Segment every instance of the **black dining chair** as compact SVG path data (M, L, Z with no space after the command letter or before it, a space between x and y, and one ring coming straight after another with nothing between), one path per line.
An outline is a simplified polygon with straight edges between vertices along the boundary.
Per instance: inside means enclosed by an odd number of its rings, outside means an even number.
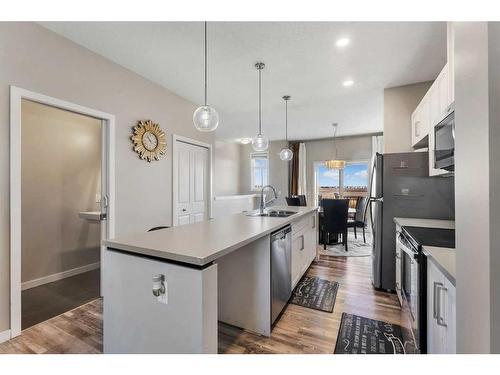
M368 197L361 197L357 202L356 208L356 212L354 218L348 220L348 228L354 228L354 234L357 239L357 233L356 228L362 228L363 234L363 240L366 244L365 230L366 224L365 217L365 213L367 208L368 202Z
M148 232L150 232L158 230L170 228L169 226L156 226L158 227L154 227L148 230Z
M342 235L342 244L344 245L345 251L348 251L347 236L348 227L347 227L349 199L322 199L323 213L323 224L322 228L323 232L323 240L324 248L326 251L326 246L329 241L327 240L330 235Z
M306 206L306 199L305 195L298 195L296 196L286 197L286 201L288 206Z
M300 201L298 197L286 197L286 202L288 206L300 206Z
M297 197L299 198L300 206L307 206L306 197L305 195L298 195Z

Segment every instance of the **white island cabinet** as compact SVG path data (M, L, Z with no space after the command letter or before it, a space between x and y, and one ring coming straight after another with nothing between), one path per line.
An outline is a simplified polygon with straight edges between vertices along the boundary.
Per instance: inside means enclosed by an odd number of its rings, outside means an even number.
M291 280L294 284L306 271L316 254L316 207L287 207L286 209L297 213L285 218L275 217L252 217L241 214L228 215L217 219L104 241L107 248L103 257L103 345L105 353L217 353L218 321L222 321L265 336L270 336L272 327L271 316L271 257L270 234L290 224L292 229L292 261Z
M452 354L456 353L456 288L449 279L436 265L433 260L427 260L427 353L432 354Z

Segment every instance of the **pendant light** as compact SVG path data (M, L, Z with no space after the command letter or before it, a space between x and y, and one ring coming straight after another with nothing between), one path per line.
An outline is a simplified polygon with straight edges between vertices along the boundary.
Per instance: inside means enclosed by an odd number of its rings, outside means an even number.
M337 150L335 142L335 137L338 125L337 123L333 123L332 125L333 129L333 139L335 154L333 159L326 161L325 162L325 167L329 169L336 169L340 170L345 168L346 162L345 160L341 160L337 159Z
M288 101L292 98L288 95L286 95L282 97L285 102L285 135L286 147L283 148L280 152L280 159L283 161L288 161L292 160L293 156L293 152L288 148L287 127L287 121L288 117L287 115L287 111Z
M218 126L219 122L219 117L217 111L212 107L207 104L207 22L204 22L204 105L197 108L193 115L193 122L195 127L198 131L205 132L210 132L215 131Z
M252 146L255 151L260 152L266 151L268 148L268 140L262 134L262 98L261 91L262 82L261 73L265 66L265 64L261 62L255 63L255 67L258 71L258 125L259 131L257 136L252 139Z

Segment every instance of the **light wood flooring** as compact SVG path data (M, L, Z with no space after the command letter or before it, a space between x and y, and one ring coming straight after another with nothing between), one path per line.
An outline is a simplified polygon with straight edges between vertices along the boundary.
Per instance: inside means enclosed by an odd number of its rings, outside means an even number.
M333 314L289 304L273 329L271 338L259 336L225 324L219 323L219 353L333 353L343 311L400 325L401 313L396 295L374 290L370 282L371 266L371 257L333 257L323 255L312 264L307 274L340 283ZM24 330L22 335L0 345L0 353L100 353L102 349L102 301L98 299L78 308Z

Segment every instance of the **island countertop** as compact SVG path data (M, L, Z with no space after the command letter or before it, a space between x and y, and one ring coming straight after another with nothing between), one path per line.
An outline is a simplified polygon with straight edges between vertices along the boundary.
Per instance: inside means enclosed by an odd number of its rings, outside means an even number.
M143 255L200 266L208 264L221 257L302 217L317 210L317 207L308 206L304 207L271 207L271 209L280 209L298 212L286 218L272 217L249 217L244 213L234 214L221 218L139 234L118 237L113 239L103 241L104 245L109 248L128 252Z

